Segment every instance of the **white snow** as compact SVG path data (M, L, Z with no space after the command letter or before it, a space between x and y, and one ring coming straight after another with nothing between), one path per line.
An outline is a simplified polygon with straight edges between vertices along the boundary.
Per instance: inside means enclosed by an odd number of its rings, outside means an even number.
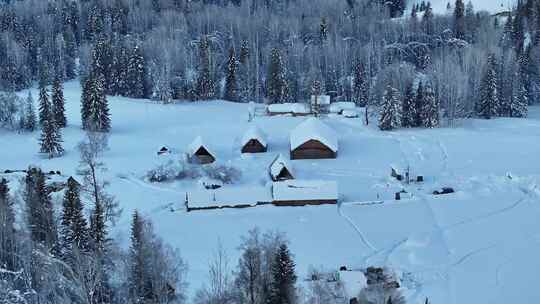
M156 148L166 143L174 151L183 151L197 134L204 137L224 162L242 171L241 180L216 191L216 201L231 203L252 203L262 197L269 181L268 166L277 153L289 154L289 132L306 118L285 116L255 117L255 123L269 134L271 153L241 156L234 142L250 124L245 115L249 105L216 101L165 105L119 97L109 97L112 122L109 150L105 152L102 159L109 169L102 176L110 182L110 189L125 210L110 234L128 248L131 214L136 209L153 221L157 233L179 250L189 264L188 280L191 296L208 278L208 263L219 240L227 251L231 267L237 263L242 235L252 228L279 230L287 233L300 277L306 277L310 264L336 270L343 264L355 269L370 266L388 266L402 274L400 282L410 292L406 293L407 303L422 304L427 296L431 303L443 304L494 303L540 303L540 294L536 291L540 266L540 164L540 107L533 106L527 119L496 118L488 121L473 119L459 122L456 128L425 129L407 129L385 132L378 131L375 123L365 126L362 119L349 119L339 116L323 120L339 135L340 158L334 159L293 161L295 177L301 180L336 181L339 185L341 207L333 205L286 208L264 205L251 208L185 212L183 206L186 192L206 194L201 201L213 200L213 191L202 191L197 179L158 184L147 183L143 178L156 160ZM39 155L39 132L20 134L0 130L0 172L9 169L26 169L30 164L39 165L45 171L60 170L64 176L76 175L79 158L76 146L84 137L80 120L80 86L77 81L66 83L66 106L69 125L63 132L65 156L49 160ZM390 163L405 169L410 164L411 171L426 176L426 183L404 185L389 176ZM454 187L456 194L432 196L431 191L446 186ZM405 188L413 198L397 202L393 200L394 193ZM0 174L10 179L10 188L17 192L17 183L22 176L15 174ZM57 208L61 206L61 197L55 196Z
M339 279L343 284L345 292L349 299L356 297L360 294L361 290L367 287L367 280L363 272L359 271L339 271Z
M475 11L487 11L491 13L497 13L510 10L517 2L514 0L471 0ZM447 14L447 4L450 3L453 9L455 2L454 0L431 0L432 7L435 13L442 14ZM419 3L423 2L419 0L417 1L413 1L410 3ZM466 4L470 1L466 0L463 2Z
M330 103L329 111L332 113L340 113L344 111L345 110L352 110L356 109L356 104L353 102L335 102L331 104Z
M278 202L283 201L300 201L333 200L337 201L339 197L338 190L338 184L334 181L308 180L285 180L287 181L274 182L272 188L273 200Z
M258 126L254 125L250 126L244 134L241 141L241 145L243 146L247 144L250 140L254 139L260 142L263 146L267 147L267 138L266 136Z
M320 120L321 119L311 117L307 119L291 131L290 138L290 146L292 151L310 140L316 140L320 142L325 145L333 151L336 152L338 151L338 137L336 133L327 125Z
M271 195L269 187L242 186L240 187L224 187L214 190L199 189L188 192L188 207L193 208L222 207L226 206L231 207L242 205L254 206L260 202L271 202Z
M284 103L282 104L274 104L268 105L267 110L269 113L280 114L306 114L310 113L310 110L306 104L300 103Z

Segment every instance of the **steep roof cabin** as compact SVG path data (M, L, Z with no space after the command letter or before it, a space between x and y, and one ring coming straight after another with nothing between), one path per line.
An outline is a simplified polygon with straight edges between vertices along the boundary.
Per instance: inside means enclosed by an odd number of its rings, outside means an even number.
M338 143L337 134L332 129L317 118L309 118L302 123L293 130L290 135L290 159L331 159L337 157L338 149Z
M269 173L272 181L280 181L289 180L294 178L292 167L287 159L280 154L271 162L269 169Z
M262 153L267 151L268 144L267 143L266 137L260 129L255 126L251 126L246 132L243 136L241 142L242 147L241 150L242 153Z
M190 145L188 149L188 157L191 162L202 164L208 164L213 163L216 159L214 155L208 147L208 146L203 143L202 137L198 136Z

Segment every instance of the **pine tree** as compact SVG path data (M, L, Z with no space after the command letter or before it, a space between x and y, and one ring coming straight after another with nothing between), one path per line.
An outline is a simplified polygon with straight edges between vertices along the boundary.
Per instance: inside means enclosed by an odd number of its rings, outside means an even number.
M126 75L127 79L126 83L127 93L127 97L138 98L145 98L145 84L146 66L145 59L143 55L142 51L139 45L135 45L134 49L130 52L127 64L127 71Z
M209 41L207 36L203 36L200 40L199 47L199 63L198 70L197 87L196 92L197 90L198 99L203 100L208 100L213 98L215 89L213 80L211 75L210 66L210 58Z
M275 255L271 270L272 276L268 304L291 304L296 303L296 288L295 286L297 278L295 271L295 265L288 248L286 244L282 244L279 248Z
M134 303L142 303L151 298L152 289L148 276L147 263L148 265L146 243L147 241L144 234L145 232L145 222L136 210L133 215L131 229L130 263L129 286L129 293L131 298Z
M237 64L234 49L230 47L229 54L229 59L227 67L226 75L225 90L224 99L230 101L238 101L238 88L236 75L237 71Z
M269 65L268 65L267 88L267 98L269 99L269 103L282 103L283 92L284 86L285 86L284 71L282 59L280 52L277 48L273 48L271 52Z
M42 128L44 127L45 123L45 121L49 119L50 114L52 110L48 92L47 87L45 75L45 72L42 68L39 84L39 123Z
M401 114L402 112L401 125L402 127L406 128L415 127L415 120L417 113L416 105L415 100L415 95L413 87L413 83L410 83L406 88L404 99L402 105Z
M50 158L58 157L63 154L64 150L62 146L62 137L60 129L57 127L51 113L49 116L49 119L45 120L42 130L40 141L40 153L48 154L46 155Z
M60 76L56 75L53 83L52 90L52 96L51 94L52 102L52 111L55 123L58 128L63 128L67 126L67 119L65 113L65 100L63 91L63 87Z
M354 69L353 92L355 103L359 106L363 107L367 105L369 98L369 76L367 72L363 63L360 61L355 65Z
M482 79L480 89L480 98L478 102L476 107L477 115L482 118L489 119L498 115L499 111L499 90L498 86L499 82L497 73L498 69L497 67L497 63L493 54L488 55L488 60Z
M434 17L430 2L429 4L429 1L425 8L424 14L422 18L422 24L424 32L426 35L430 36L434 34L434 26L433 21Z
M422 119L423 127L428 128L435 128L439 126L439 103L436 97L432 88L429 83L425 86L423 107L421 111L421 115Z
M16 271L17 258L16 251L17 246L15 224L15 213L13 207L13 202L9 196L9 192L10 190L6 179L2 178L0 181L0 228L0 249L0 268L3 268L9 271Z
M25 101L25 112L24 125L24 129L31 132L35 131L37 128L37 121L34 104L34 101L30 91L29 91L28 95Z
M54 211L51 200L50 195L45 183L45 176L40 169L32 168L27 170L25 181L24 199L26 206L26 220L31 238L35 243L40 245L47 251L53 254L57 254L58 247L57 241L58 239L56 223L54 219Z
M417 89L414 108L416 109L414 118L414 122L413 126L415 127L419 127L423 126L422 114L422 110L424 109L425 100L424 93L424 86L422 82L420 82Z
M238 71L239 79L238 80L240 99L244 102L249 101L252 95L252 81L249 74L249 66L250 50L248 42L245 40L243 40L240 48L239 63L239 67Z
M518 73L516 78L518 78L514 80L514 85L508 111L509 111L508 116L513 117L522 118L527 117L528 113L528 91L526 85L526 80L524 80L525 75Z
M319 38L322 45L324 45L326 42L328 38L328 24L326 18L323 17L321 21L320 28Z
M81 100L81 116L83 125L83 129L95 132L109 132L111 127L111 123L107 97L105 93L105 79L101 74L93 70L87 77L84 83Z
M454 33L456 38L461 39L465 39L466 24L465 21L465 6L463 0L456 0L455 2L454 15Z
M107 234L108 235L106 222L105 217L105 211L100 201L96 201L90 219L90 232L91 240L93 251L102 256L106 253L108 240Z
M389 85L386 89L383 96L381 113L379 120L379 126L380 130L386 131L395 129L400 126L400 109L399 94L398 90L394 88Z
M83 206L80 197L80 184L72 177L70 177L67 182L66 189L63 200L63 211L60 231L61 233L61 245L60 245L62 257L69 262L73 262L75 257L80 253L87 252L89 249L89 231L88 225L83 213Z

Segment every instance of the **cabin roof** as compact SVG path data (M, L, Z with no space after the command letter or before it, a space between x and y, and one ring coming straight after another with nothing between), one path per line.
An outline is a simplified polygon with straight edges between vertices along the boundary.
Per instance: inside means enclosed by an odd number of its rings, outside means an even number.
M287 113L304 114L308 114L310 113L310 109L305 105L307 104L299 103L284 103L282 104L272 104L267 107L268 112L273 113Z
M322 200L338 200L338 187L337 182L333 181L307 180L285 180L287 181L275 182L273 184L273 193L274 201L299 201Z
M190 145L189 144L188 151L190 155L195 155L200 148L204 148L210 155L215 156L215 155L211 149L205 144L202 137L198 135Z
M247 130L244 134L241 141L241 145L244 146L251 140L254 139L258 141L265 147L267 147L267 142L266 135L256 126L254 125L247 129Z
M337 134L328 126L320 120L316 118L308 118L293 130L290 135L290 142L291 150L294 150L305 143L311 140L316 140L320 142L326 146L334 152L338 152L338 143Z
M287 169L288 172L294 177L293 169L292 166L287 158L283 157L283 155L279 154L273 161L270 166L270 173L273 177L277 177L281 172L283 168Z

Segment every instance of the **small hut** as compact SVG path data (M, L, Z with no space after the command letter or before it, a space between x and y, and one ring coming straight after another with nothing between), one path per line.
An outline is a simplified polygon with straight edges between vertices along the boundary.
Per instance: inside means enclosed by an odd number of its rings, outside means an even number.
M213 163L216 159L214 155L208 147L208 146L203 143L202 137L198 136L191 144L188 149L188 157L191 162L202 164L208 164Z
M269 174L273 182L274 181L281 181L294 179L292 167L287 159L282 156L280 153L273 161L270 165L269 170Z
M302 123L293 130L290 135L290 153L291 159L331 159L337 157L338 149L338 143L337 134L329 127L317 118L309 118Z
M242 146L241 153L262 153L267 151L267 142L266 137L260 129L255 126L251 126L246 132L242 138L241 144Z
M157 155L165 155L170 153L170 149L168 147L164 146L162 147L158 150Z

